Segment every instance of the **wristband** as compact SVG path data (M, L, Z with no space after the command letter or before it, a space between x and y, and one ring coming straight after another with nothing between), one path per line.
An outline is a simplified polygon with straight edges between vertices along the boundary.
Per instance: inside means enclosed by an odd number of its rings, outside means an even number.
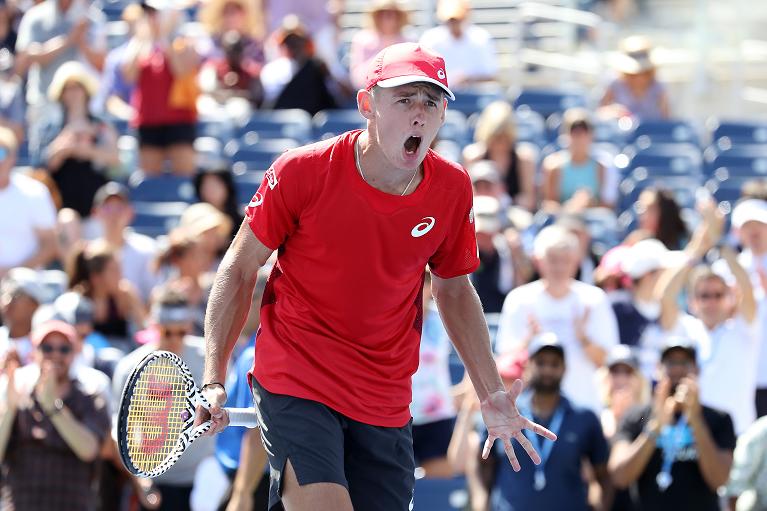
M218 382L210 382L205 384L201 387L201 390L205 390L208 387L214 386L218 386L222 388L226 395L226 390L224 385L222 383Z

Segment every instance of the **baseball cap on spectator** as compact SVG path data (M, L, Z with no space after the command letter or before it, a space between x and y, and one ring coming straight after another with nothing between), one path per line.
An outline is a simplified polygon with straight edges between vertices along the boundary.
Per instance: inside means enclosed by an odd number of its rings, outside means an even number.
M464 20L468 14L469 10L469 5L467 0L441 0L438 5L437 10L437 17L440 21L445 22L452 20Z
M556 334L552 332L545 332L537 335L532 339L528 346L528 350L527 350L529 359L533 359L537 355L544 350L548 350L556 352L561 355L564 360L565 354L563 345L560 342Z
M4 295L7 294L14 295L20 293L34 300L38 305L44 303L46 297L45 290L41 285L38 279L37 274L34 270L23 267L18 267L10 270L0 284L0 294Z
M612 347L608 353L606 361L606 366L610 369L619 365L625 365L630 367L636 371L639 367L639 362L638 358L630 346L623 344L619 344Z
M661 269L681 266L685 264L687 260L687 256L681 251L670 251L657 239L652 238L639 241L629 249L623 258L621 266L624 272L633 279L638 279L650 272Z
M71 325L76 325L93 322L93 302L89 299L78 293L72 292L67 292L58 297L54 302L53 306L57 314L66 322Z
M369 66L365 83L365 89L370 90L375 86L386 88L395 87L407 84L422 82L430 83L441 88L452 101L456 98L449 88L447 79L445 63L443 57L434 52L415 43L400 43L388 46L378 53Z
M662 362L669 353L675 350L681 350L688 354L693 361L696 361L697 351L695 342L688 338L681 336L671 336L666 339L661 352L661 360Z
M599 284L612 277L620 278L623 274L623 270L624 260L632 248L626 245L619 245L607 251L602 257L595 271L594 276L596 283Z
M30 339L31 342L35 347L40 345L47 337L53 333L57 333L61 334L73 345L77 345L77 334L74 327L63 321L54 319L41 324L33 330Z
M474 198L473 207L476 231L484 233L495 233L500 232L501 228L500 209L500 203L496 198L487 196L478 196Z
M737 204L732 213L732 217L731 219L733 227L740 229L746 222L755 221L760 223L767 224L767 201L756 199L747 199Z
M494 162L487 160L480 160L469 167L468 172L473 184L481 181L485 181L496 184L501 182L500 175Z
M217 230L221 236L228 237L232 228L232 223L231 219L209 203L201 202L190 206L182 213L179 224L179 228L191 235L196 236L213 229Z
M110 197L118 197L122 199L126 202L129 202L129 191L127 187L120 183L112 181L101 186L97 191L94 197L93 204L94 207L102 206Z

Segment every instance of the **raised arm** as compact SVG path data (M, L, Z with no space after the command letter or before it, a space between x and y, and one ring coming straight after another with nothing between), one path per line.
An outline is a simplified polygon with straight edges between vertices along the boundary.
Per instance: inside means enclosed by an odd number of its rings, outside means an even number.
M739 294L738 311L748 323L752 323L756 318L756 314L757 306L750 277L738 261L735 252L729 247L724 246L719 253L728 265L737 283Z

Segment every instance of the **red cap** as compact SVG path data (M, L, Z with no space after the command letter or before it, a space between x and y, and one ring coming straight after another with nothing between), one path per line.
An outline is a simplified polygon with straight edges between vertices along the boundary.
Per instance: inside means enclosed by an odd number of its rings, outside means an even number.
M34 346L39 346L51 333L60 333L73 345L77 343L77 332L72 326L65 322L60 320L50 320L43 323L33 330L30 340Z
M441 56L415 43L399 43L387 47L380 51L373 60L369 67L366 79L366 91L377 85L386 88L419 82L431 83L440 87L451 100L455 100L455 95L449 90L444 60Z

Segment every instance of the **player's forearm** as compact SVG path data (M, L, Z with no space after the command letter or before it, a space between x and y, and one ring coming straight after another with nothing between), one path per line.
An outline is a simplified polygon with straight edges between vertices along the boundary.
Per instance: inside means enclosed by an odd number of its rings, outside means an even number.
M460 277L448 286L435 287L434 297L439 309L441 317L447 332L462 360L480 400L483 401L493 392L505 390L492 355L488 329L479 298L467 277Z

